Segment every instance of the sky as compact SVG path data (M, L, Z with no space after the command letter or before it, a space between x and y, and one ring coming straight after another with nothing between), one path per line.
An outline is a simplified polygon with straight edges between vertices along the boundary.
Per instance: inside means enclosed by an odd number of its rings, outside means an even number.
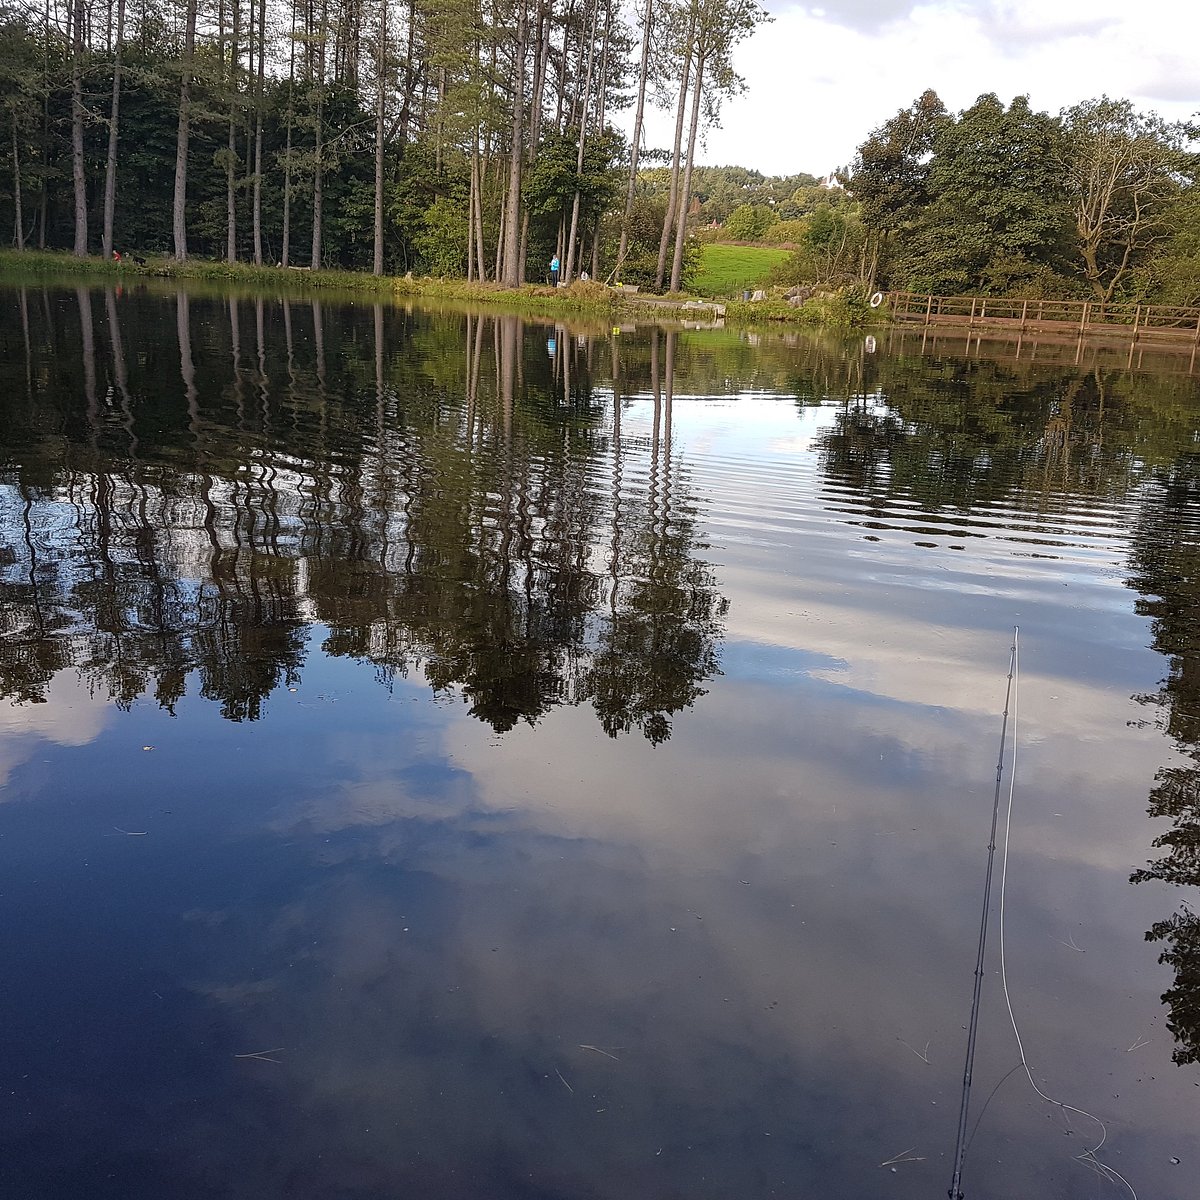
M826 174L849 161L870 131L932 87L952 112L969 107L980 94L993 91L1005 102L1026 93L1035 108L1053 112L1101 94L1131 99L1137 107L1176 121L1200 112L1200 1L1184 0L946 0L825 0L820 5L764 0L774 19L739 48L735 62L748 87L743 95L725 104L721 128L710 130L699 161L709 165L740 165L771 174ZM655 110L648 120L647 145L670 146L674 114Z

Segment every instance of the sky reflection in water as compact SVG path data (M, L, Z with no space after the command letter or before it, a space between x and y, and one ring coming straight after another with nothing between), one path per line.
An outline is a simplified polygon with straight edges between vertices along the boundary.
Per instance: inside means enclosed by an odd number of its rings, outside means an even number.
M1169 825L1145 819L1158 769L1192 767L1191 678L1195 383L1178 374L977 359L900 342L868 358L857 344L699 332L602 332L338 304L32 290L2 292L3 706L0 710L0 848L8 919L2 923L0 1181L15 1196L661 1197L943 1195L949 1179L1010 628L1022 626L1017 812L1009 887L1010 978L1037 1077L1053 1093L1106 1119L1108 1160L1147 1197L1187 1197L1194 1167L1197 1066L1185 1062L1192 997L1160 1003L1176 974L1143 935L1190 894L1127 882ZM967 1196L1090 1196L1111 1190L1074 1159L1093 1137L1011 1078L989 1105L967 1159ZM994 973L986 984L974 1111L1017 1059Z

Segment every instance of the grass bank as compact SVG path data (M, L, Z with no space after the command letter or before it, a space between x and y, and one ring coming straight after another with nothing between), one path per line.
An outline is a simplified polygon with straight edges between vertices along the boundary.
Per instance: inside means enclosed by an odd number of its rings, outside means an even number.
M744 290L757 288L772 270L789 256L789 252L781 248L753 245L717 243L704 243L701 248L700 266L693 287L698 295L715 298L737 296Z
M665 321L697 319L697 311L685 308L686 296L657 297L625 295L600 283L577 281L565 289L529 284L514 289L495 284L408 276L398 277L334 270L316 271L194 259L179 263L168 257L147 258L143 265L127 260L117 263L94 256L81 259L64 252L0 250L0 275L11 279L86 278L116 283L186 280L224 289L243 288L250 292L301 295L316 292L394 300L408 299L434 305L487 307L512 314L550 318L576 316L611 322L623 316ZM779 300L727 304L726 320L741 325L781 322L851 328L869 323L874 314L851 296L818 297L797 308ZM720 270L708 278L742 279L747 271L765 273L784 252L767 247L711 244L704 249Z
M828 295L815 296L799 305L794 305L783 299L774 298L755 302L731 302L726 305L726 320L742 324L783 323L846 329L859 328L885 323L888 317L879 310L872 310L864 297L852 292L841 292Z
M125 282L141 279L194 280L303 293L314 291L352 292L391 297L425 298L500 307L510 311L551 315L566 312L606 314L620 308L621 294L595 282L576 282L569 287L556 289L529 284L513 289L496 284L411 277L376 276L361 272L301 269L190 259L182 263L166 257L152 257L139 264L127 259L119 263L93 256L82 258L64 252L0 250L0 274L11 277L71 276Z

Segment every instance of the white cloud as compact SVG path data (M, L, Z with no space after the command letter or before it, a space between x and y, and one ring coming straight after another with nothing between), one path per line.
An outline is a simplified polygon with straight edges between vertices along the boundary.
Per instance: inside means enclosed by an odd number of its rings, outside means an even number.
M111 709L104 699L93 695L70 673L60 673L50 682L45 703L17 705L0 704L0 787L4 784L12 770L33 756L38 739L69 747L85 746L99 736L111 716Z
M1200 71L1196 60L1179 54L1179 47L1200 43L1200 8L1185 0L1149 0L1133 9L1117 0L1063 0L1051 8L1031 0L966 0L917 5L906 0L833 0L822 7L774 6L776 18L739 49L736 62L748 85L746 93L725 105L723 127L709 132L701 161L713 164L734 163L772 173L807 171L819 175L849 161L868 132L931 86L953 111L969 106L981 93L994 92L1006 101L1026 93L1035 107L1053 112L1102 93L1125 97L1172 120L1186 119L1200 109ZM670 145L672 114L654 113L646 137L652 146Z

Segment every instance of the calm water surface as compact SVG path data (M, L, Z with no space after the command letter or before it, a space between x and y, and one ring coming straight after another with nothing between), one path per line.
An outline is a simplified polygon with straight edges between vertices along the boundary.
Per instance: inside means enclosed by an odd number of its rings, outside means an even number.
M1105 1122L1099 1156L1148 1200L1200 1196L1200 636L1200 384L1187 365L1030 346L998 358L977 346L714 331L586 328L358 304L35 286L0 290L0 1181L5 1197L590 1200L944 1196L950 1182L1009 646L1020 625L1014 805L1005 924L1009 992L1038 1086ZM967 1198L1128 1196L1080 1156L1101 1139L1097 1122L1039 1099L1020 1072L992 929L963 1189Z

